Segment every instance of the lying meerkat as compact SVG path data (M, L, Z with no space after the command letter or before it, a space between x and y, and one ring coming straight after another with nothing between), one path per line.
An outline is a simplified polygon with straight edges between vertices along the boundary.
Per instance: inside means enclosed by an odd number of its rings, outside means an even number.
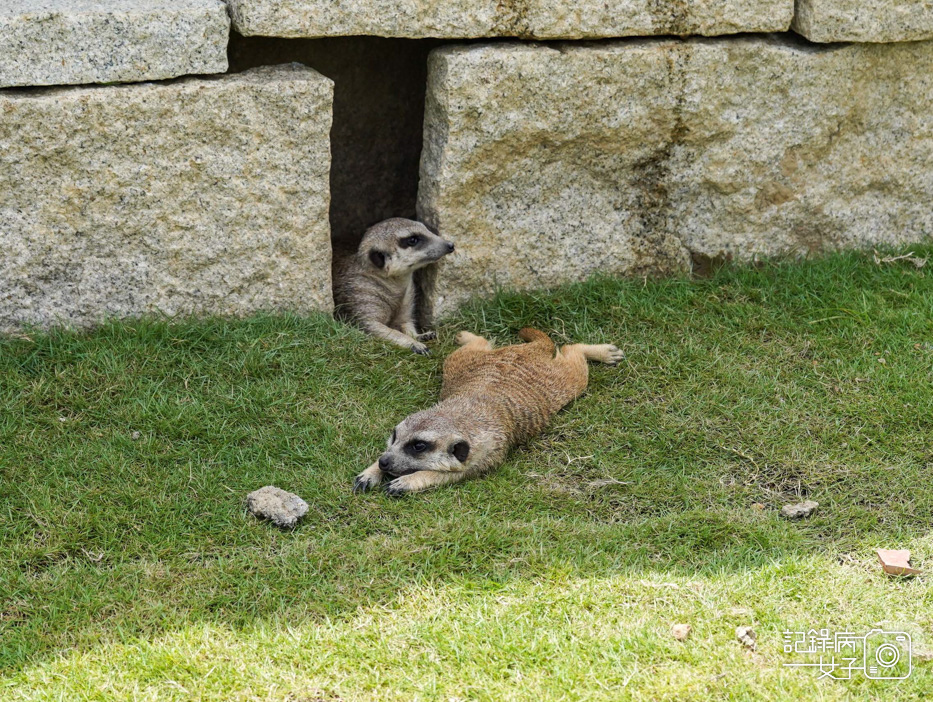
M433 307L438 261L454 250L454 244L433 233L421 223L409 219L394 218L378 223L366 231L356 252L334 256L334 293L336 314L341 318L354 323L370 334L421 354L430 353L423 341L432 339L436 335L428 329L433 323Z
M387 494L397 496L449 484L486 472L502 462L510 448L541 432L554 414L584 391L588 381L588 359L614 365L624 356L615 345L566 344L558 352L552 340L541 331L525 327L518 335L527 342L494 350L486 339L464 331L459 333L456 340L461 347L445 359L440 402L431 408L411 415L397 425L382 456L371 466L355 478L354 492L370 490L388 477Z

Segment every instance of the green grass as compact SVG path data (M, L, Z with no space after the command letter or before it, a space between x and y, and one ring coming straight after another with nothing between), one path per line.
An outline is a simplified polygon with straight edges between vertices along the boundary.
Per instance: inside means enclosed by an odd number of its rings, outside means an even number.
M110 324L92 333L32 334L0 341L0 699L354 700L359 699L925 699L933 683L933 594L927 577L899 580L882 576L873 558L877 547L911 548L919 565L933 569L933 267L918 269L906 262L878 265L860 253L812 261L722 269L706 280L624 281L601 279L547 293L508 295L467 307L440 328L441 343L427 360L381 344L323 317ZM559 341L616 342L628 355L618 369L593 366L589 391L557 417L550 429L487 478L401 500L351 494L352 477L376 457L395 422L436 398L441 362L461 327L509 344L524 324L543 328ZM833 681L783 663L811 660L783 653L782 631L825 627L834 631L906 628L913 636L914 672L907 681ZM243 508L244 494L267 483L297 492L311 504L303 524L288 534L251 518ZM821 503L814 518L790 524L777 509L805 497ZM734 639L737 625L754 626L758 651L748 652ZM673 641L669 628L680 621L694 626L688 642Z

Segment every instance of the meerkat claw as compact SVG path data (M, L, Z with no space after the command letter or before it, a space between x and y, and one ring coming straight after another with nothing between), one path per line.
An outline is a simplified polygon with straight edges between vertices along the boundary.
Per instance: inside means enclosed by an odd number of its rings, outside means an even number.
M418 335L416 338L420 341L432 341L437 339L437 335L436 331L428 331Z
M410 490L401 479L396 479L387 484L384 489L386 495L395 498L399 498L408 494Z
M354 481L353 490L354 493L360 493L367 492L381 483L384 478L384 474L379 467L377 462L361 473L357 475Z
M430 355L430 349L422 343L416 343L411 346L412 352L419 355Z

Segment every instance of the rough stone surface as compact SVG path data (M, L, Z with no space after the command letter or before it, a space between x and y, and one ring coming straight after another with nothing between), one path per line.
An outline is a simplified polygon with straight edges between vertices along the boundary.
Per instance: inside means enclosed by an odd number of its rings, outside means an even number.
M933 0L797 0L792 28L797 32L814 42L892 42L921 40L933 38Z
M0 93L0 330L59 322L77 326L90 325L106 317L127 317L145 313L238 315L260 310L328 310L332 309L328 215L332 82L309 68L290 66L255 70L218 78L181 80L172 83Z
M785 505L780 511L781 516L790 519L802 519L811 516L820 505L814 501L805 501L801 503L790 505Z
M783 37L723 40L645 40L578 46L496 44L440 48L431 54L418 215L458 245L441 274L442 312L472 292L489 293L497 287L533 288L582 279L595 272L638 275L688 270L691 257L750 259L762 255L803 254L846 247L915 242L933 234L933 42L819 47Z
M289 529L294 528L300 518L308 512L308 504L298 496L273 486L266 486L249 494L246 501L248 510L256 517L269 520L280 527Z
M222 73L227 69L226 51L230 22L222 0L4 0L0 5L0 87L126 82L171 78L188 74Z
M559 50L541 45L493 45L435 50L430 57L418 215L458 246L444 265L437 308L442 312L471 293L490 293L498 286L521 289L547 287L596 273L675 272L689 268L689 254L678 238L659 226L656 203L660 196L655 173L663 169L662 154L675 128L668 54L654 43L636 42L604 48L569 47Z
M403 0L392 2L375 2L368 0L228 0L235 27L240 34L288 37L312 37L366 35L414 38L438 37L445 38L517 37L547 39L607 38L627 36L700 34L707 36L745 32L786 31L793 17L793 0L625 0L609 3L604 0Z

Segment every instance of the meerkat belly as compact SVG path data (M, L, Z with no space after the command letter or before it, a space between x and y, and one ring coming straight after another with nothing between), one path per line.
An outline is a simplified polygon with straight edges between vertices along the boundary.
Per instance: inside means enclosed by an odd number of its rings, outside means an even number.
M410 279L401 292L397 294L396 301L392 312L391 319L387 322L388 326L401 331L405 331L405 327L413 324L415 297L415 290L413 282Z

